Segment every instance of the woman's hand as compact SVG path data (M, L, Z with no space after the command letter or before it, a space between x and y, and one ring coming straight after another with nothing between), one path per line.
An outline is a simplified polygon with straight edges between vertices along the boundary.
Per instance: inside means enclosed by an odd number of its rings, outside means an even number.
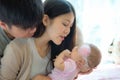
M36 76L31 79L34 80L50 80L52 79L48 76L40 75L36 75Z

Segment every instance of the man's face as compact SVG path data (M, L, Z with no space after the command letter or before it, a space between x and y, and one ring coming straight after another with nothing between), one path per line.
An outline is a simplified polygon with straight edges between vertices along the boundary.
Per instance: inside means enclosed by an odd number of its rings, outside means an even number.
M11 35L10 36L17 38L23 38L32 37L34 34L36 30L36 27L32 28L25 29L25 30L20 28L13 25L13 26L10 27L12 28L7 27L6 30L7 33Z

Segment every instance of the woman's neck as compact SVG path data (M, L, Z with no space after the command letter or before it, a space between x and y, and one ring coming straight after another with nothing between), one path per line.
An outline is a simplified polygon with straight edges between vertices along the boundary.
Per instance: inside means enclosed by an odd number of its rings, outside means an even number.
M47 37L44 33L43 35L37 38L35 38L35 43L36 43L40 46L42 47L47 46L48 46L49 42L48 35Z
M50 51L50 47L49 42L46 37L42 36L39 38L35 38L35 44L37 49L40 56L44 58L48 53Z

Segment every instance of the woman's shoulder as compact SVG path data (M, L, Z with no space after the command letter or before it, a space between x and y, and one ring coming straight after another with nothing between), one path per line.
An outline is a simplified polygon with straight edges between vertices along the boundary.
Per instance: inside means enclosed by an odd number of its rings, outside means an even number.
M19 47L24 46L26 46L24 45L28 46L30 42L31 39L32 41L32 38L17 38L13 40L8 44L10 45L21 46Z
M77 46L81 46L82 45L84 41L83 40L83 35L81 29L78 27L76 27L76 44Z
M30 53L30 48L28 43L29 39L29 38L24 39L20 38L22 39L18 38L20 39L15 39L9 43L4 51L4 54L9 55L13 55L17 57L17 58L21 58L19 57L23 58L23 56L26 57L29 55L28 53ZM27 56L25 56L26 54Z
M27 42L29 38L17 38L15 39L9 43L21 44L26 44L26 42Z
M16 51L20 50L18 51L24 51L25 49L29 49L30 43L29 41L33 38L17 38L13 40L7 45L6 49L7 48L9 48L13 50L18 50Z

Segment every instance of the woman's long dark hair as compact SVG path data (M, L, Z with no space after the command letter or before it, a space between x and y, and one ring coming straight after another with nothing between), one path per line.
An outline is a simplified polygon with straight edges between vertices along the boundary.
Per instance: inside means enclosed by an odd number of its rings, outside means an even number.
M52 19L53 19L58 16L63 15L68 13L73 12L75 19L74 17L74 21L69 34L61 44L59 45L54 44L51 40L50 42L51 48L51 58L52 62L54 58L55 59L56 56L59 55L60 52L66 49L72 50L72 49L75 45L75 34L76 30L75 32L76 28L76 17L75 12L73 7L68 1L64 0L46 0L44 3L44 10L45 14L47 14L51 20Z

